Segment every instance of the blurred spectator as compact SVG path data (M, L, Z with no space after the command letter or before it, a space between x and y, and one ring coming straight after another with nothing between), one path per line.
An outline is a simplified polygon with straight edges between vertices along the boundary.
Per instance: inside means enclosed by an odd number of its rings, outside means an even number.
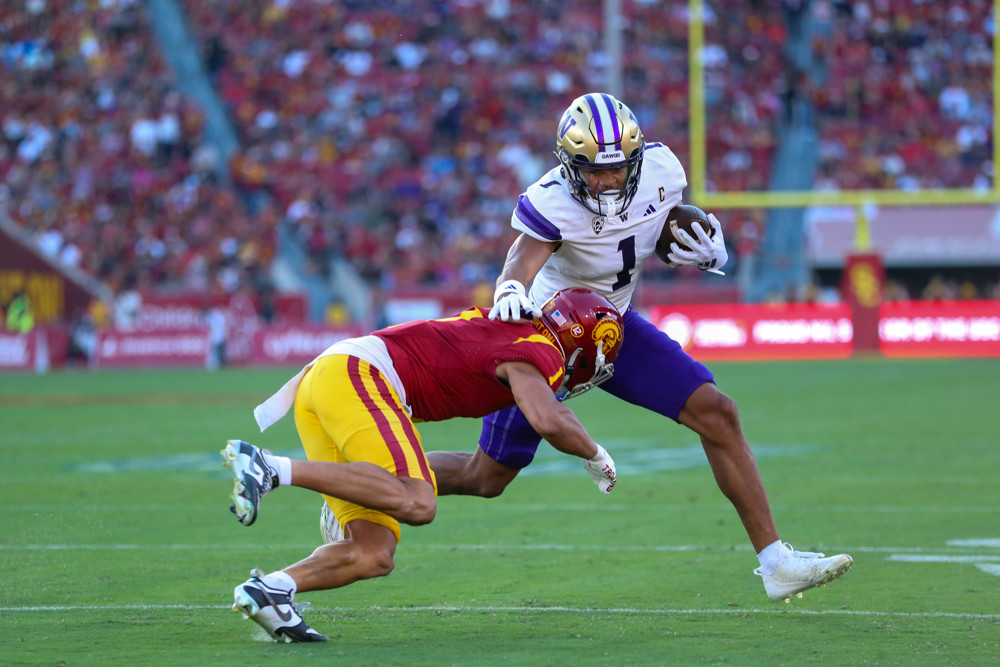
M34 327L34 318L30 297L23 291L19 290L13 294L12 298L7 306L5 322L7 331L14 333L29 333Z
M129 274L116 292L113 313L114 328L119 331L135 331L139 315L142 305L142 296L137 288L135 276Z
M762 223L766 212L760 209L753 211L752 215L742 218L728 217L735 225L734 253L736 278L742 295L747 295L750 291L756 269L756 261L762 236Z
M228 325L225 313L219 308L215 306L206 306L202 311L202 320L208 332L209 347L206 357L206 370L215 371L225 366L227 358L226 350L228 335Z
M921 299L927 301L935 301L954 300L957 296L958 291L955 281L949 279L945 279L941 274L934 273L921 293Z
M901 282L889 279L891 280L886 280L884 288L883 299L886 301L898 302L896 301L908 301L911 297L906 287Z
M98 337L97 327L91 314L86 311L81 311L71 320L69 326L69 337L68 360L70 365L76 364L91 367L96 359L95 355Z

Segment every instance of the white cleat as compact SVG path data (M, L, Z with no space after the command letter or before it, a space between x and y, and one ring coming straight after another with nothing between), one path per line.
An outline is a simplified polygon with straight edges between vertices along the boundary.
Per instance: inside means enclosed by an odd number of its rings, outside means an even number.
M770 574L766 574L758 567L753 573L762 577L766 593L771 600L788 603L793 596L801 599L803 591L817 586L821 586L840 577L852 568L853 559L850 555L842 554L827 557L822 553L793 551L790 545L785 544L789 551Z
M233 503L230 508L242 524L249 526L254 523L258 514L260 501L269 491L278 486L277 472L268 466L263 456L266 451L240 440L229 440L225 448L220 452L224 460L224 466L230 468L234 479L234 487L231 496Z
M304 621L299 610L301 605L292 602L292 596L289 591L271 587L262 581L263 573L259 570L254 570L250 579L235 588L233 610L240 612L248 619L252 620L262 627L275 641L288 643L299 642L325 642L327 638L307 625Z

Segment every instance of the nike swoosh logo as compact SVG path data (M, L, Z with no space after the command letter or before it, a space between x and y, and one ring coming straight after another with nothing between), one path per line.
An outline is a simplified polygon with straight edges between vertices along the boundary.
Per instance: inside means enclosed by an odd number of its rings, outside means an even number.
M264 485L264 476L265 474L263 470L252 457L249 462L250 464L247 469L247 473L255 479L259 484Z
M288 622L293 619L291 611L283 611L280 605L265 587L266 586L262 581L259 589L263 594L265 598L270 604L274 608L275 612L282 621Z

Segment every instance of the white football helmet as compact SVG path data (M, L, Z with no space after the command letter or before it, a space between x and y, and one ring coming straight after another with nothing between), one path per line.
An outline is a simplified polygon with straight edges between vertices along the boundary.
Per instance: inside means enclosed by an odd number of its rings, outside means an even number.
M641 170L645 146L644 139L635 116L629 108L611 95L602 93L590 93L577 98L564 113L558 127L555 153L561 162L573 196L592 212L606 216L615 216L625 210L635 195ZM600 193L588 187L579 170L619 169L623 167L629 168L624 189Z

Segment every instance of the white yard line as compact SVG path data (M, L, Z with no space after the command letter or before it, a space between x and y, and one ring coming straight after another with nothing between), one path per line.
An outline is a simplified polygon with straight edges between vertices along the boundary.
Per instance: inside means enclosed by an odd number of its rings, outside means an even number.
M968 620L991 620L1000 621L1000 614L987 614L944 612L927 612L835 609L831 610L797 609L793 607L784 607L772 609L749 609L729 608L707 609L657 608L598 608L551 606L478 606L456 605L339 607L320 607L313 605L311 611L329 611L338 613L389 612L415 612L538 613L611 614L670 615L785 615L839 616L907 618L948 618ZM26 606L0 607L0 612L9 613L48 611L62 612L79 611L87 612L121 610L156 611L183 610L221 610L230 609L230 605L55 605L51 606Z
M418 544L408 541L405 545L405 550L488 551L545 551L666 552L688 552L697 551L723 553L733 551L752 551L751 545L705 545L617 545L517 544L456 544L452 543ZM916 547L882 546L851 546L839 545L835 547L824 547L828 552L865 553L891 553L887 560L921 562L947 562L948 558L956 559L950 562L964 562L1000 560L1000 553L992 554L983 551L983 547L965 546L938 546ZM87 551L172 550L231 550L274 549L276 545L269 543L264 544L242 543L237 546L222 541L214 544L0 544L0 551ZM278 545L288 549L310 549L316 547L315 543L289 544ZM802 548L814 546L803 544Z

